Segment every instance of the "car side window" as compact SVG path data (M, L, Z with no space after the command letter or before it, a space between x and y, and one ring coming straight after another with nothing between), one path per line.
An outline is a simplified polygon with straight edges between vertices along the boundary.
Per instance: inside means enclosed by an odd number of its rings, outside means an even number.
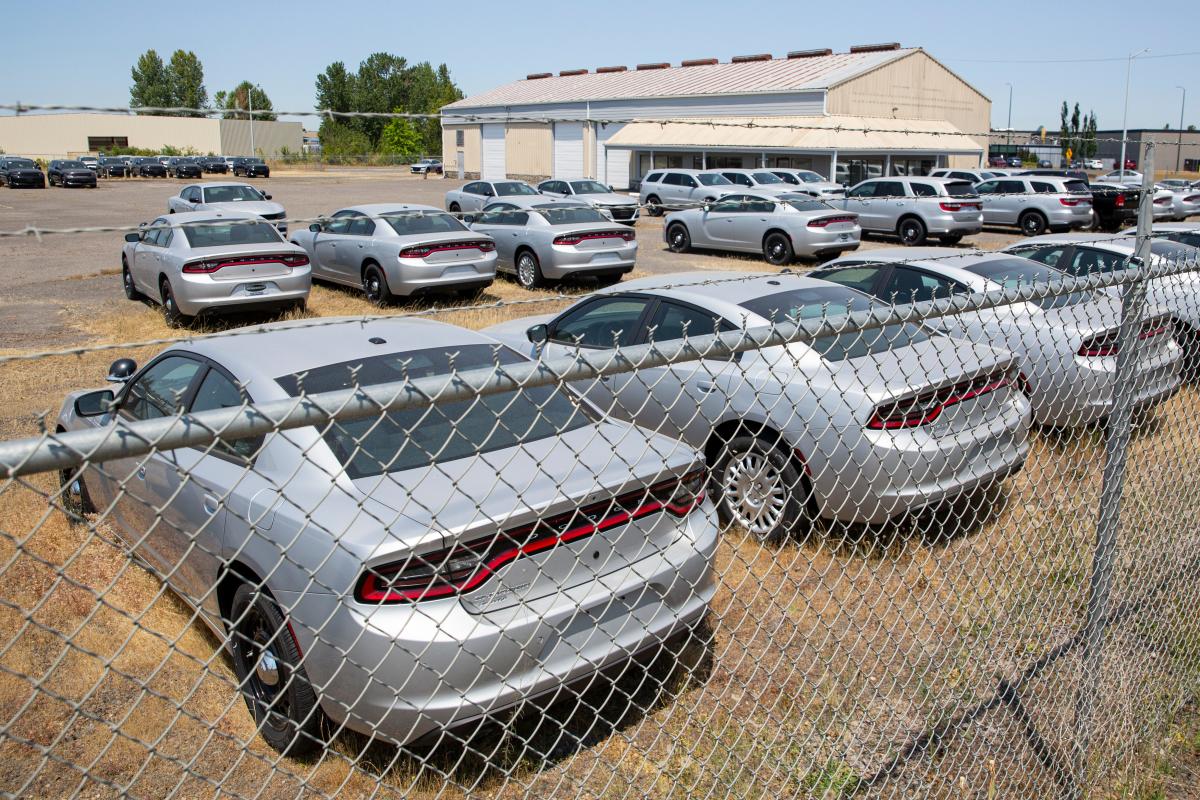
M986 181L979 184L976 188L977 194L988 194L995 193L997 189L998 181L991 180L993 181Z
M467 193L478 195L483 195L484 184L476 182L464 186L463 191Z
M696 179L689 175L679 175L679 185L688 188L695 188L699 185Z
M883 198L896 198L905 197L907 194L903 183L896 181L878 181L875 196Z
M752 199L746 195L727 195L709 205L709 211L716 213L732 213L745 212L750 210L749 201Z
M563 344L596 347L626 346L632 344L639 332L638 325L649 302L647 298L613 297L594 301L575 311L570 312L555 323L550 333L552 340Z
M374 232L376 225L374 221L365 215L361 215L352 218L352 220L347 231L348 235L371 236Z
M182 409L187 392L203 366L199 361L181 356L167 356L151 366L131 384L121 406L121 413L135 420L153 419L174 415Z
M691 307L664 301L659 305L648 327L645 338L647 341L664 342L710 335L724 331L733 330L733 325L725 320L720 315Z
M1052 184L1039 181L1033 181L1030 185L1035 193L1052 193L1060 191L1059 189Z
M914 195L918 197L935 197L938 193L936 188L932 185L920 183L912 183L911 186Z
M166 220L160 217L149 224L151 229L146 232L143 242L149 245L160 247L165 247L170 242L171 236L170 229Z
M877 265L851 265L843 268L824 271L814 276L826 280L870 294L874 294L874 289L880 273L883 268Z
M192 413L219 409L240 407L251 402L252 398L232 380L215 368L209 368L198 388L189 409ZM263 444L264 436L260 435L256 437L242 438L231 441L218 440L213 447L213 452L232 457L240 461L249 461L255 456Z
M665 185L681 185L680 177L682 176L675 173L665 173L660 182Z
M1095 274L1109 273L1123 269L1125 265L1125 259L1117 254L1085 247L1077 247L1067 270L1072 276L1084 276Z
M914 303L949 297L959 291L965 291L965 287L951 280L906 267L894 267L891 274L885 282L879 294L882 298L895 304Z
M1019 180L1002 180L998 182L997 192L1005 194L1020 193L1026 193L1026 188L1024 182Z
M347 234L352 223L357 215L356 212L346 211L339 211L334 214L331 220L326 223L324 228L325 232L333 234Z
M749 187L753 185L752 179L743 174L742 173L730 173L722 173L723 176L735 184Z
M646 182L662 182L662 173L655 172L648 175L645 179Z
M858 198L869 198L876 195L877 186L877 182L869 181L854 187L847 192L847 197Z

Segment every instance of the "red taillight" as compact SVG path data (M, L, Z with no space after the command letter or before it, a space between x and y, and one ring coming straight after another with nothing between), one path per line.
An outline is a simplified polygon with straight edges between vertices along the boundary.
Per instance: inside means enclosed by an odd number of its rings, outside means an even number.
M937 419L946 408L989 393L1010 385L1015 381L1009 374L993 374L963 382L914 397L898 400L877 408L867 424L868 429L891 430L916 427L930 423Z
M819 228L824 228L832 224L847 223L854 223L858 220L856 216L848 215L823 217L811 220L807 224L808 227Z
M982 202L941 202L940 205L941 210L947 212L956 212L966 210L982 210Z
M602 532L654 514L666 512L678 517L685 517L704 500L705 471L699 471L553 517L459 545L368 570L360 577L355 594L357 601L367 603L415 602L465 594L474 590L515 560Z
M1195 204L1196 203L1200 203L1200 195L1194 195L1192 196L1188 196L1184 198L1184 202L1189 203Z
M635 231L630 230L614 231L616 230L571 234L565 234L557 237L553 240L553 244L558 245L566 245L571 246L576 245L586 240L617 238L627 241L634 241L636 237Z
M1118 355L1119 349L1119 331L1112 330L1084 341L1077 354L1086 357L1105 357ZM1172 333L1173 329L1170 323L1162 318L1158 318L1144 322L1138 336L1139 340L1147 340Z
M244 258L225 258L211 259L185 264L182 268L182 272L194 274L211 274L225 267L270 264L277 263L292 268L308 265L310 260L304 254L291 255Z
M1156 205L1171 205L1171 198L1167 197L1162 198L1155 198L1152 202Z
M1126 199L1124 194L1121 194L1116 197L1114 205L1118 208L1123 208L1125 205Z
M474 249L484 252L492 252L495 248L494 242L489 240L479 240L477 241L466 241L408 247L401 250L399 254L399 258L423 258L434 253L470 249Z
M1090 199L1082 198L1059 198L1060 203L1065 206L1072 207L1083 205L1090 205L1091 203Z

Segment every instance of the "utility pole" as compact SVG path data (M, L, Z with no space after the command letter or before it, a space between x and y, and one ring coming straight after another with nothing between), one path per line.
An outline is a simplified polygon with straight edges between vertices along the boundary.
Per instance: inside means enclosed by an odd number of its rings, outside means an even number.
M253 105L253 91L254 87L252 84L248 89L248 104L250 131L250 156L255 156L254 120Z
M1182 91L1180 118L1178 133L1177 154L1175 171L1180 172L1180 164L1182 148L1182 136L1184 124L1184 117L1186 101L1186 88L1182 86L1176 86Z
M1127 73L1125 91L1122 137L1121 142L1119 172L1119 181L1123 184L1124 178L1126 156L1127 134L1127 120L1131 73L1132 63L1135 58L1148 52L1151 49L1147 48L1139 52L1130 54L1127 61Z
M1013 85L1010 81L1007 85L1009 89L1007 124L1007 142L1011 147L1012 139L1012 114L1013 92Z

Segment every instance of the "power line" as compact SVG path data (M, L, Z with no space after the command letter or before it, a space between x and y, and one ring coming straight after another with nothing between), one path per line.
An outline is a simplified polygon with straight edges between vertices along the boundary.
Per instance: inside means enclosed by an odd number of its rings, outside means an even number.
M1082 63L1117 62L1123 62L1127 60L1127 56L1117 56L1115 57L1034 59L985 59L963 58L946 58L941 60L969 63L1018 64ZM1139 60L1174 58L1200 56L1200 51L1185 52L1138 56Z

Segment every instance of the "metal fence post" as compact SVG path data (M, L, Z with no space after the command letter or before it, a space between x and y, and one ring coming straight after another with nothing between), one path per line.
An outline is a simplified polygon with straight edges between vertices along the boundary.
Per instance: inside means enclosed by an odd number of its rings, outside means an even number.
M1120 526L1121 504L1134 406L1135 387L1132 383L1139 341L1139 328L1145 305L1146 280L1127 283L1122 290L1122 317L1119 338L1114 408L1105 427L1105 459L1083 639L1084 648L1075 709L1075 743L1072 797L1081 798L1087 793L1086 775L1112 583L1112 575ZM1139 207L1134 267L1144 267L1150 264L1154 189L1154 143L1149 141L1143 165L1144 177Z

